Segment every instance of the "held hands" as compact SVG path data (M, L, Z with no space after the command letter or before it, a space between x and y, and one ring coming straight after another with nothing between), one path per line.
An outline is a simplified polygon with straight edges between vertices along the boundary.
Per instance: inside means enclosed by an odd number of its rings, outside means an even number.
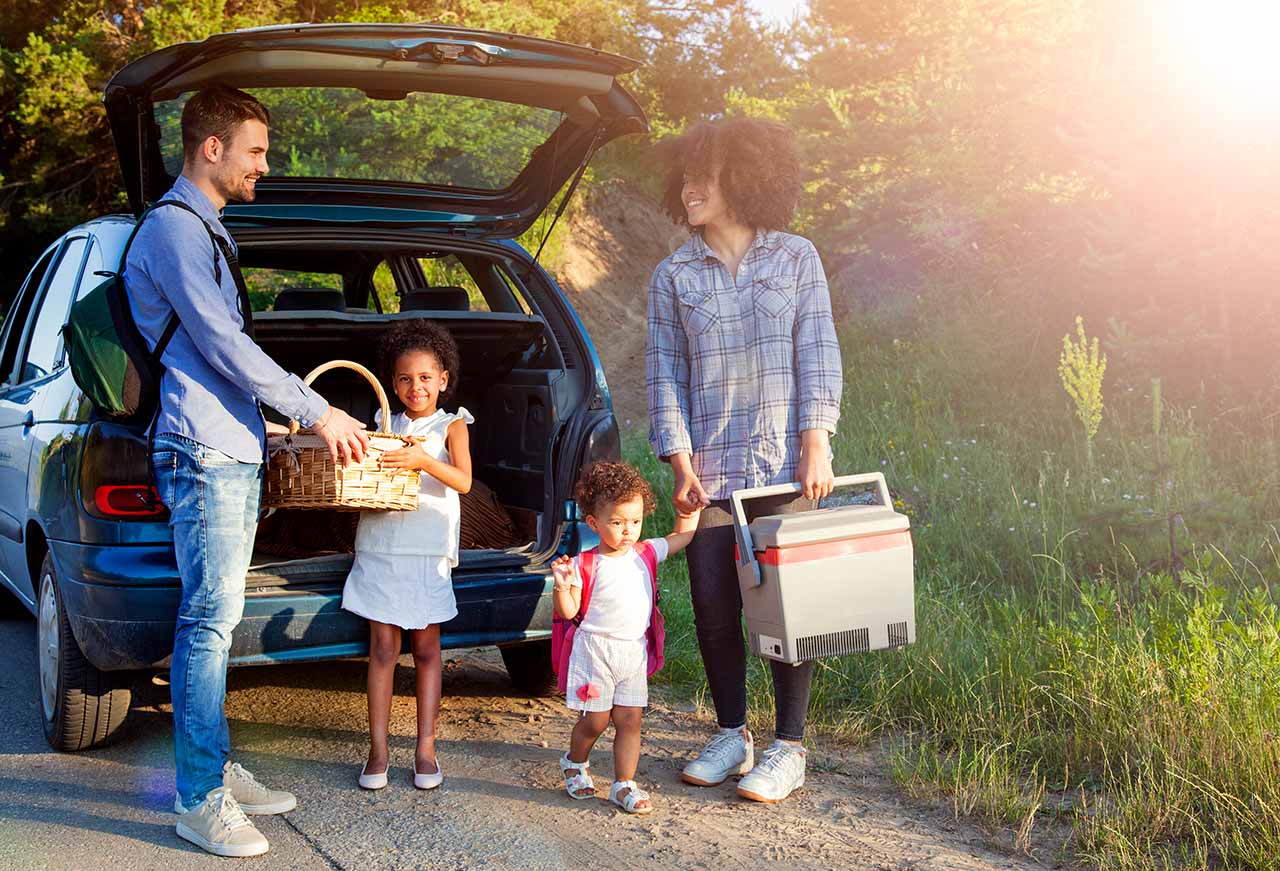
M687 453L675 453L663 458L670 463L675 480L672 501L678 514L690 514L709 505L711 500L692 469L691 455Z
M330 406L325 414L309 430L324 439L335 462L341 461L343 466L348 466L353 462L362 462L368 446L368 436L365 424L356 420L340 409Z

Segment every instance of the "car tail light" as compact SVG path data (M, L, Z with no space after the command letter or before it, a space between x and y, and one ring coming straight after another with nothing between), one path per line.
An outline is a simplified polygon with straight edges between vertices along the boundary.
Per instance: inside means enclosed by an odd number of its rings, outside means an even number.
M106 520L136 522L154 522L167 518L167 511L157 497L152 478L147 438L136 430L113 422L96 422L91 425L84 437L79 479L81 502L87 515Z
M149 484L126 484L124 485L102 485L97 487L94 494L94 504L100 514L105 517L157 517L165 513L165 507L160 502L155 488Z

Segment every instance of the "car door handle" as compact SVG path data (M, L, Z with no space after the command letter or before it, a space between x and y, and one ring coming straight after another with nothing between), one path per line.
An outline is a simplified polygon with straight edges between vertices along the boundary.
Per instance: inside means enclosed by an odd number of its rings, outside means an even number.
M24 418L23 423L24 429L29 429L35 424L34 412L29 409Z

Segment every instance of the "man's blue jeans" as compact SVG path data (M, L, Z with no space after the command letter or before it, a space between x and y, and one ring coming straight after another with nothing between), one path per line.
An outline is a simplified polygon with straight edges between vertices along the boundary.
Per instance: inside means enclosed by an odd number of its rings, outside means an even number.
M182 588L170 674L170 685L174 719L177 792L188 808L202 802L208 792L222 785L222 769L231 751L225 709L226 674L232 632L243 614L245 584L258 518L262 477L262 464L242 462L188 438L172 434L158 434L154 441L153 466L158 495L168 509Z

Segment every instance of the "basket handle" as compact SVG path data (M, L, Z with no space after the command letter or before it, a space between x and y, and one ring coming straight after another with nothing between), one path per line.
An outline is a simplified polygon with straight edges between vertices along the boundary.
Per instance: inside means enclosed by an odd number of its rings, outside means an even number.
M731 510L737 547L736 565L740 584L744 589L759 586L762 582L759 565L755 558L752 538L746 518L743 502L751 499L802 492L802 485L797 482L734 491L731 495ZM892 502L883 473L875 473L841 476L834 479L833 489L862 484L874 483L884 506L891 506Z
M384 429L390 426L390 410L388 398L382 386L372 372L361 364L346 360L334 360L318 366L305 376L304 383L309 387L320 375L337 368L344 368L352 370L363 376L373 388L375 392L380 405L382 425ZM290 419L290 434L296 434L300 428L297 420Z

